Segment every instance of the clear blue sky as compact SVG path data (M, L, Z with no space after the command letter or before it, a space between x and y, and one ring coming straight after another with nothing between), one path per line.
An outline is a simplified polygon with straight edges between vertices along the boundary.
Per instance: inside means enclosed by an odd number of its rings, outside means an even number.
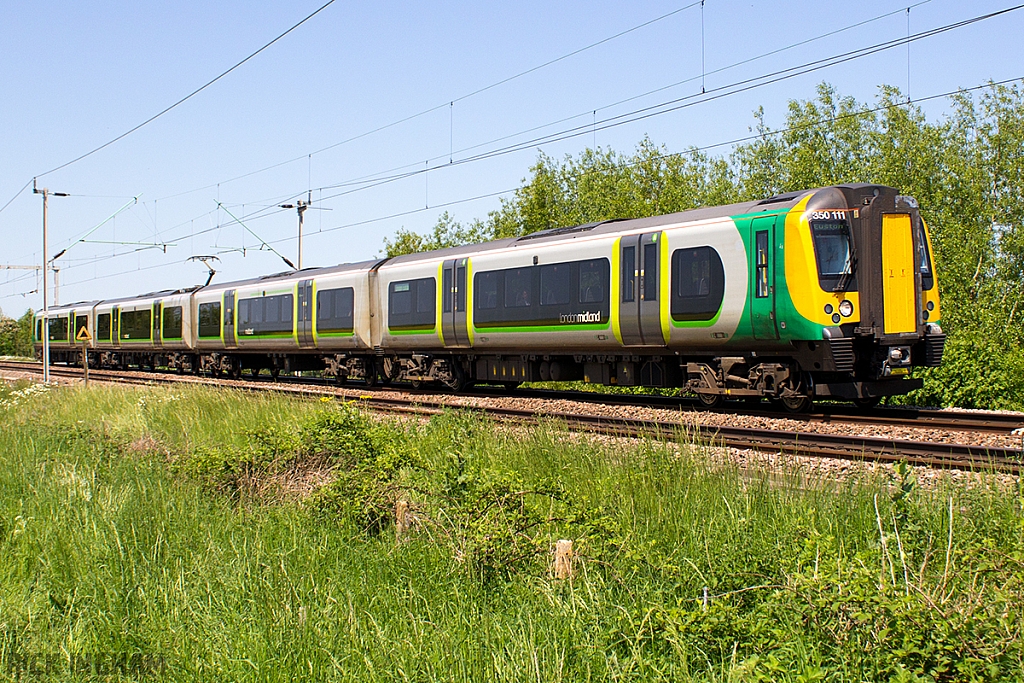
M217 282L287 269L217 205L218 200L277 250L295 261L297 213L271 207L311 194L317 209L306 212L305 267L372 258L399 227L426 233L445 209L464 222L498 207L498 193L519 186L540 151L558 158L594 145L629 153L645 135L671 151L723 142L748 134L756 107L764 106L769 124L781 125L788 100L813 98L816 84L828 80L843 94L872 101L882 83L908 88L908 50L904 46L673 112L471 163L447 165L470 156L702 91L702 12L699 4L470 97L464 96L689 5L685 0L485 3L400 2L366 3L340 0L215 84L133 134L87 158L39 179L39 186L73 195L50 200L49 227L51 257L138 195L141 199L91 235L90 240L141 245L77 243L59 260L62 303L192 285L205 281L206 267L186 261L192 255L219 254ZM273 39L327 1L189 3L104 1L73 3L3 3L0 18L0 206L15 198L0 214L0 264L39 264L41 252L41 197L17 190L30 180L118 136L181 98ZM907 4L912 34L1012 6L1014 0L901 0L747 2L706 0L703 10L703 87L709 92L754 77L908 35ZM909 89L914 98L1024 75L1024 9L913 43L909 53ZM34 273L0 270L0 309L11 316L42 305ZM348 183L368 176L428 168L430 172L367 188ZM866 24L725 70L731 65L859 23ZM922 105L933 121L949 110L941 99ZM435 107L434 111L372 134L362 134ZM152 243L171 244L165 249L136 249Z

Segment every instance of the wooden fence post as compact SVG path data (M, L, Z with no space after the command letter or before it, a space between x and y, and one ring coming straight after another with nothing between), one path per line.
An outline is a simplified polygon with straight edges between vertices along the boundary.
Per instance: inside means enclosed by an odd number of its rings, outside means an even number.
M573 541L563 539L556 542L553 570L554 578L561 579L573 578L574 574L574 556Z

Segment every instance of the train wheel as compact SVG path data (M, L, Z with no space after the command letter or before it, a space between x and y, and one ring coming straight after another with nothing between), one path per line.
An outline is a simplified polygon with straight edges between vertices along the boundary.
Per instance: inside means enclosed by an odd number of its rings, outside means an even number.
M275 368L271 368L270 372L271 376L274 381L277 381L279 377L281 371L279 367L273 367Z
M363 384L368 387L372 387L376 386L378 378L378 373L377 364L374 359L371 358L364 360L364 377Z
M229 371L229 375L231 379L238 380L242 377L242 367L238 364L233 364Z
M381 361L380 368L380 378L382 384L387 385L396 379L400 371L400 367L397 359L385 356Z
M261 370L260 368L251 368L250 373L252 379L255 380L259 377Z
M860 398L854 399L854 403L857 408L863 410L870 410L876 407L881 402L881 397L872 397L868 398Z
M697 396L702 406L708 409L718 409L724 401L724 398L722 394L714 394L698 393Z
M781 396L780 401L784 409L789 412L796 413L802 413L811 411L813 403L810 397L802 395Z

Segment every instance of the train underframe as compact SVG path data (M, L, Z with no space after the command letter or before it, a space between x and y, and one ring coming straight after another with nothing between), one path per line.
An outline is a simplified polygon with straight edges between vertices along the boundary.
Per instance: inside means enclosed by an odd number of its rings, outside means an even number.
M850 401L868 408L885 396L903 394L921 387L922 379L907 377L912 366L937 366L941 359L944 335L934 334L907 345L883 345L874 340L845 339L795 343L792 350L781 355L778 350L730 355L712 353L683 355L672 353L551 354L511 352L496 354L481 354L461 351L421 353L323 353L319 351L275 353L230 350L199 353L188 351L90 350L90 368L147 369L166 368L184 374L202 374L235 378L256 377L265 371L275 378L281 373L319 372L343 382L371 385L402 381L417 386L437 385L456 392L474 384L498 384L513 388L524 382L575 381L626 387L681 388L695 395L706 407L716 407L728 398L756 402L766 399L777 401L791 411L807 411L816 398ZM80 365L81 349L51 349L52 362Z

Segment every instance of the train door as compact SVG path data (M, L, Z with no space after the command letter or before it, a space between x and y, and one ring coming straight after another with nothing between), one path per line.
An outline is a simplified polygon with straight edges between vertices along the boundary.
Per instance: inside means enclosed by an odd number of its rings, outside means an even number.
M775 249L776 216L754 218L751 223L751 247L753 252L750 261L751 267L749 278L751 284L749 296L752 331L755 339L775 340L779 338L776 310L776 273Z
M315 307L313 296L312 280L303 280L298 283L298 298L297 317L295 324L300 347L313 346L313 314Z
M152 338L154 345L160 346L162 342L161 327L161 311L162 307L160 303L154 303L152 307Z
M442 330L445 346L452 347L465 347L469 346L467 307L470 303L467 299L467 275L468 259L453 259L444 262L442 269Z
M619 318L621 339L625 346L652 345L660 346L665 344L661 327L660 294L660 280L662 268L660 242L661 232L623 237L620 242L620 309Z
M116 346L120 346L120 308L115 306L111 311L111 343Z
M885 335L913 332L917 330L917 291L912 226L909 214L883 214L882 227L882 272L884 331Z
M227 290L223 296L223 339L226 346L231 347L236 346L235 319L235 290Z

